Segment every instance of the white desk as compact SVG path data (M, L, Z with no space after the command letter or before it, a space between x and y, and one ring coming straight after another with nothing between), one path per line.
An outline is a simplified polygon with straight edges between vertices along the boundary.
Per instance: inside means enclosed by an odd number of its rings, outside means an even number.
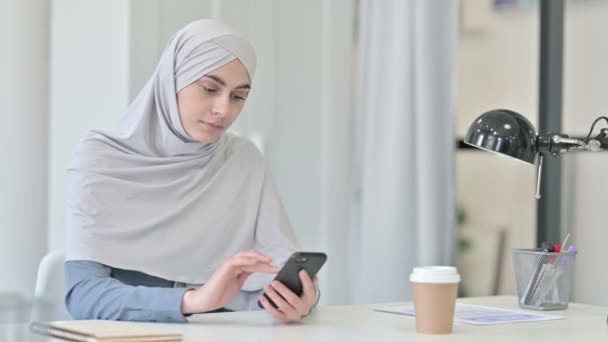
M189 324L175 324L141 323L182 333L185 342L196 341L287 341L291 342L328 341L348 342L357 341L419 341L426 342L459 341L525 342L560 341L564 342L577 341L591 342L596 341L608 342L608 326L606 322L608 307L602 307L570 303L568 310L551 311L547 313L565 316L563 320L495 325L487 326L455 325L453 335L424 335L415 333L415 317L377 312L373 308L380 308L403 303L352 306L333 306L321 307L301 322L294 324L284 324L276 321L264 311L257 311L209 314L192 316ZM464 298L458 302L513 309L518 309L515 296L501 296L499 297Z
M274 321L270 315L261 311L209 314L192 316L189 324L179 325L146 323L152 325L165 327L182 333L185 341L334 341L342 342L361 341L503 341L517 342L532 341L596 341L608 342L608 326L606 322L608 307L591 306L571 303L567 310L551 311L546 313L567 317L562 320L495 325L487 326L455 325L453 335L424 335L415 333L415 317L377 312L372 309L391 305L384 304L353 306L331 306L321 307L298 324L284 324ZM458 302L514 309L518 309L515 296L500 296L498 297L464 298Z

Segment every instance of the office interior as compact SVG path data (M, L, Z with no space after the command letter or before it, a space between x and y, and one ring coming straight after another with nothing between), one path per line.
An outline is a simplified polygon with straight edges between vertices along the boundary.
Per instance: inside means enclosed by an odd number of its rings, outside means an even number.
M0 55L0 79L3 161L0 170L0 261L3 271L0 294L32 301L39 263L45 254L64 249L66 166L74 147L89 129L108 127L118 120L153 70L162 50L176 29L198 18L219 18L240 31L257 46L258 66L251 97L232 130L249 138L263 151L303 250L326 252L330 259L320 274L321 305L376 303L412 300L408 277L414 265L456 265L462 277L460 297L516 294L511 249L537 247L536 168L475 149L458 147L470 124L483 112L500 107L520 112L538 127L539 95L540 1L459 0L448 1L408 0L387 2L366 0L223 0L4 0L0 17L3 46ZM608 275L603 264L603 249L608 236L603 217L608 153L579 152L562 155L561 210L550 213L560 217L560 238L571 232L571 242L578 247L571 302L608 305ZM564 2L562 132L584 138L594 118L608 114L604 80L608 79L608 45L604 38L608 8L607 0L568 0Z

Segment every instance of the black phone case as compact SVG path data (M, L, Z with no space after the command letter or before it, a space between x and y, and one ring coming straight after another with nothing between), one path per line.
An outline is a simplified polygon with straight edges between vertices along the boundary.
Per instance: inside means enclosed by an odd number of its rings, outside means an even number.
M302 295L303 289L299 276L299 272L304 269L312 279L315 276L321 268L327 259L326 253L314 252L297 252L292 254L275 278L274 280L279 281L287 287L298 296ZM265 295L271 304L276 308L276 306L269 297ZM261 303L258 300L258 306L262 307Z

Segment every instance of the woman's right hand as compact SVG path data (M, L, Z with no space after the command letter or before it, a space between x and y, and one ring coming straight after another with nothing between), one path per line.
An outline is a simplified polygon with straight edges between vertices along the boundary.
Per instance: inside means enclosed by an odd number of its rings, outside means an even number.
M240 291L246 279L254 272L275 273L279 272L279 267L271 265L272 258L252 250L241 252L225 260L206 283L198 289L187 291L183 297L182 302L182 314L190 314L204 312L215 310L223 307L231 301Z

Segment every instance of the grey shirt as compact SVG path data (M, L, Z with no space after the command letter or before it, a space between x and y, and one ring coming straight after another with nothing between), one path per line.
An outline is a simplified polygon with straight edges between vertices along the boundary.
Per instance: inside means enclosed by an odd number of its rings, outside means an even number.
M97 319L135 321L170 322L183 322L187 321L181 310L182 297L186 291L192 288L197 288L201 285L179 283L145 274L140 272L109 267L103 264L91 261L67 261L65 265L66 283L65 305L74 319ZM263 289L258 291L241 291L239 295L221 311L252 310L257 309L257 300L262 295Z

